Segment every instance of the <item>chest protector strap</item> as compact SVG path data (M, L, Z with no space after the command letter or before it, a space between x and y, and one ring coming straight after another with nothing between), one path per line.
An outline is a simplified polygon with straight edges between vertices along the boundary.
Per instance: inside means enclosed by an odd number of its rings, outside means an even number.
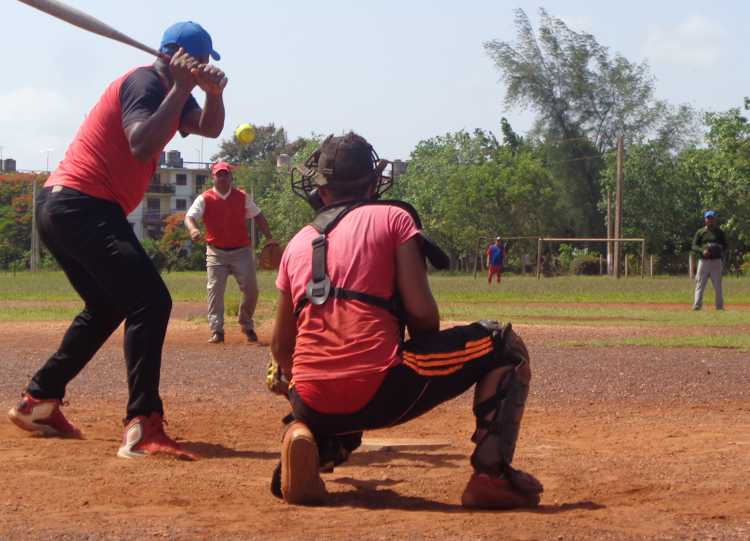
M388 310L400 320L403 320L401 304L396 292L392 298L385 298L361 292L333 286L327 272L327 236L346 214L356 208L367 205L386 205L399 207L407 211L413 218L417 226L421 229L421 222L415 209L407 203L394 200L358 200L322 207L311 224L319 234L312 242L312 278L306 287L306 294L296 305L294 313L297 317L307 304L322 305L330 298L357 300ZM449 263L447 255L432 241L422 234L423 250L436 268L446 268Z

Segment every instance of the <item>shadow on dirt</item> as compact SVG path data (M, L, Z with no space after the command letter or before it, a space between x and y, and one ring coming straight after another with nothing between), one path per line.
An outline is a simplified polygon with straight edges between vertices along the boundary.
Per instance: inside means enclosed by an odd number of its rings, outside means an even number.
M204 442L180 442L185 449L197 454L202 459L230 458L267 459L278 459L280 453L276 452L231 449L221 444Z
M367 480L359 480L348 477L341 477L328 482L352 486L354 490L346 492L339 492L331 494L327 506L354 507L359 507L367 509L396 509L405 511L453 513L496 513L505 511L467 509L458 504L440 502L417 496L409 496L397 493L393 490L380 487L388 487L409 482L405 479ZM607 508L606 506L589 501L576 502L548 505L541 505L537 508L509 510L512 512L524 512L544 514L554 514L578 510L594 511ZM460 494L455 495L456 500L460 500Z

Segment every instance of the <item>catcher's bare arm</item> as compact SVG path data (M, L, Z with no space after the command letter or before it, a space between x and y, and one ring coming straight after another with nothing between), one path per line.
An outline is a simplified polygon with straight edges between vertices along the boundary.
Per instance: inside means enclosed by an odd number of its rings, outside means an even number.
M284 375L291 380L292 362L292 358L295 346L296 338L296 320L293 311L293 304L290 292L280 291L277 305L277 309L271 345L272 354Z
M410 335L414 337L421 333L431 333L439 330L439 313L437 304L431 292L427 276L425 262L417 238L413 238L398 247L396 254L396 273L397 287L402 299L406 316L406 322Z

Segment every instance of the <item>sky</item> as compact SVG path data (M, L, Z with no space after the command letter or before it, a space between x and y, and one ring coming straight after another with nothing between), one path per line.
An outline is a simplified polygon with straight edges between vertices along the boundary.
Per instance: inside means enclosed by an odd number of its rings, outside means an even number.
M375 0L367 2L336 0L286 0L282 2L165 0L64 0L156 49L165 28L181 19L199 21L212 35L215 49L223 56L217 64L230 78L224 96L227 114L224 130L218 140L176 136L166 148L181 150L184 160L208 160L217 151L220 140L231 138L235 127L245 122L283 126L291 138L355 130L367 138L384 159L406 159L420 141L459 130L481 128L498 134L501 116L507 117L516 131L523 133L531 127L534 112L506 108L500 75L482 45L489 40L515 41L514 8L522 8L536 25L539 7L564 20L572 29L592 33L601 44L635 62L647 61L657 81L656 96L675 104L688 103L701 110L721 110L742 105L744 95L750 95L750 69L746 47L746 23L750 18L750 2L743 0L694 1L690 0L632 0L626 3L563 0L506 2L495 0ZM152 63L148 54L79 29L14 0L0 0L0 45L3 51L0 72L0 154L16 159L19 170L43 170L58 163L84 117L110 82L132 67ZM201 104L204 96L198 89L193 93Z

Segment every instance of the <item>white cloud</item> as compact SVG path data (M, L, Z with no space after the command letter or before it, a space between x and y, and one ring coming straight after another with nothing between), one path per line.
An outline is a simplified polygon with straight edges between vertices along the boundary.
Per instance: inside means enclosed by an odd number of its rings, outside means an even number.
M711 67L721 58L725 33L719 23L701 16L693 15L673 26L657 25L651 26L648 30L644 48L646 56L653 61L685 65L695 68Z

